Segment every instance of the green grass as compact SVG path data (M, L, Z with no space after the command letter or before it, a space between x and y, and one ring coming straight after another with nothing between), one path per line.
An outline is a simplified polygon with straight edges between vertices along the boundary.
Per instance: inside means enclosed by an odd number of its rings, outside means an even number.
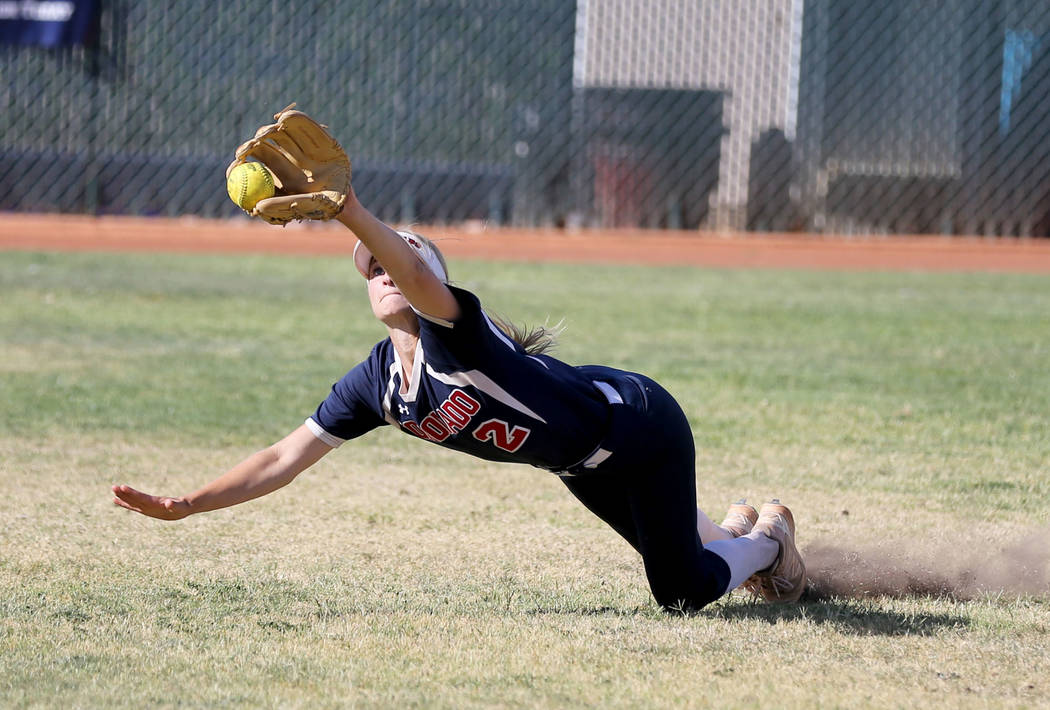
M183 493L298 426L339 378L382 336L349 259L4 253L0 260L0 707L954 707L1035 707L1050 704L1050 599L1046 548L1050 488L1050 278L1025 275L803 272L456 262L452 275L497 312L525 322L566 322L558 355L573 364L602 363L650 373L679 397L695 428L701 506L716 518L733 498L781 496L796 512L802 549L832 546L860 567L944 579L964 596L812 596L799 605L770 608L734 594L690 618L662 615L650 600L638 557L548 476L533 469L480 462L383 430L342 447L281 492L233 509L164 524L127 513L109 504L108 485L122 481L156 493ZM1001 551L1034 534L1027 558L1004 557ZM1018 591L1021 564L1038 577L1034 595ZM846 570L817 568L825 578Z

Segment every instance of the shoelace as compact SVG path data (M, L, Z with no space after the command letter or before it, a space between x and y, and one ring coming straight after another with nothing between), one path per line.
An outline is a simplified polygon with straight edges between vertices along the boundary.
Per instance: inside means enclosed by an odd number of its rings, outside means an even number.
M781 596L781 591L789 591L794 585L786 577L777 575L769 578L768 579L774 591L778 597Z
M739 536L746 535L752 528L750 521L747 517L739 513L730 513L723 522L723 527L729 529L735 534L739 533Z

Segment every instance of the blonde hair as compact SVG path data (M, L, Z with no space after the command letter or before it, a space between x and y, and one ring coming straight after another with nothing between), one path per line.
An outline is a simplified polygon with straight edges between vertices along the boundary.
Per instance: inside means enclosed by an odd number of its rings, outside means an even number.
M562 332L563 328L560 323L552 328L542 325L531 326L525 325L519 325L501 316L492 313L486 310L486 314L489 318L505 335L523 348L528 355L539 355L548 353L556 347L558 335ZM447 276L449 271L443 254L434 241L412 230L405 230L432 248Z
M540 325L532 326L525 325L520 326L502 317L486 311L486 313L492 322L507 336L522 347L528 355L539 355L547 353L554 349L557 344L557 336L564 330L560 323L552 328Z

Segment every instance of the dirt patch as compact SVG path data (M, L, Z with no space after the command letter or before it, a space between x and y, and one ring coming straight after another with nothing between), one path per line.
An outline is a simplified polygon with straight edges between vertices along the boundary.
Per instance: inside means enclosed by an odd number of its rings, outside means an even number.
M910 540L852 549L835 544L813 544L805 550L810 596L817 598L832 596L857 598L883 596L900 597L933 595L968 600L988 595L1028 596L1045 597L1050 581L1050 552L1045 545L1050 529L1032 529L1019 539L1006 545L994 545L976 539L950 545Z
M669 264L723 267L948 271L1010 271L1050 274L1050 240L1001 238L917 236L913 237L848 237L640 230L578 230L492 228L469 226L416 228L436 240L449 257L505 260ZM350 254L357 240L340 224L295 224L282 228L247 219L220 220L30 215L7 213L0 220L0 249L43 250L204 252L225 253L276 253L313 255Z

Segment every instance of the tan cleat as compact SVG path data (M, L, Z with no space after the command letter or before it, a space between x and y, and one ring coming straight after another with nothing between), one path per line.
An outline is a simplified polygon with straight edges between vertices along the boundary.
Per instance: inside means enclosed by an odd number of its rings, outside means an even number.
M746 503L744 498L731 505L724 520L721 522L721 527L726 528L735 537L741 537L750 533L753 527L759 518L759 513L754 507Z
M761 507L759 517L753 528L754 532L760 532L777 541L780 549L777 557L771 568L755 573L744 585L752 592L762 597L768 602L794 602L800 598L806 586L806 569L802 558L795 545L795 524L790 510L775 499Z

